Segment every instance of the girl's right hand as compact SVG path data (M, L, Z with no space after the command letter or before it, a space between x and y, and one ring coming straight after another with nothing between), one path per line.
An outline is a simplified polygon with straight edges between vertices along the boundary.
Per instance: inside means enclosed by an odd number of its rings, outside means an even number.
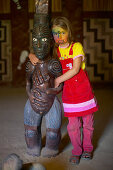
M31 53L30 52L29 56L28 56L32 64L35 65L39 62L39 60L36 56L35 54Z

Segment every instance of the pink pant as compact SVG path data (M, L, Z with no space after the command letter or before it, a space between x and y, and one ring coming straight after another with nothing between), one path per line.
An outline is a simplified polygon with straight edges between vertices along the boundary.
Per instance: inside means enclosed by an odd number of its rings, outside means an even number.
M79 117L68 117L69 122L67 127L68 133L70 137L71 142L73 146L72 154L75 155L81 155L82 153L82 151L86 151L91 152L93 150L92 139L93 132L94 128L93 129L94 118L93 120L94 114L90 114L82 117L83 127L82 142L81 139L81 118Z

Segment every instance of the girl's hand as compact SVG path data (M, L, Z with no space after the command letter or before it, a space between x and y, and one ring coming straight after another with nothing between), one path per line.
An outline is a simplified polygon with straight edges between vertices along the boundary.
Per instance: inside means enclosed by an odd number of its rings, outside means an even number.
M60 77L59 77L55 79L55 88L56 88L60 85L61 81L60 83Z
M29 56L28 56L32 64L35 65L39 62L39 59L34 55L36 54L30 53Z

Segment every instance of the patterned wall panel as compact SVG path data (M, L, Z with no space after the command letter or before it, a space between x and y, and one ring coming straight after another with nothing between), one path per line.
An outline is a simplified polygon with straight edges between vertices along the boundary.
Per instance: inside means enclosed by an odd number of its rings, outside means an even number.
M5 82L10 82L12 79L12 62L11 47L11 24L9 20L0 20L0 81Z
M89 19L85 19L83 23L83 31L84 39L83 43L86 55L86 65L89 76L91 81L95 82L107 81L105 82L112 81L113 83L113 19L106 18L104 19L99 19L91 18Z

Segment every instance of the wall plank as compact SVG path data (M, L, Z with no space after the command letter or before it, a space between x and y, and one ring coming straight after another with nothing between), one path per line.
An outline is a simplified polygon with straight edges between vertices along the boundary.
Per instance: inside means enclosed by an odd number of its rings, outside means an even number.
M0 14L5 14L10 13L10 0L0 0Z
M113 11L113 0L83 0L83 11Z

